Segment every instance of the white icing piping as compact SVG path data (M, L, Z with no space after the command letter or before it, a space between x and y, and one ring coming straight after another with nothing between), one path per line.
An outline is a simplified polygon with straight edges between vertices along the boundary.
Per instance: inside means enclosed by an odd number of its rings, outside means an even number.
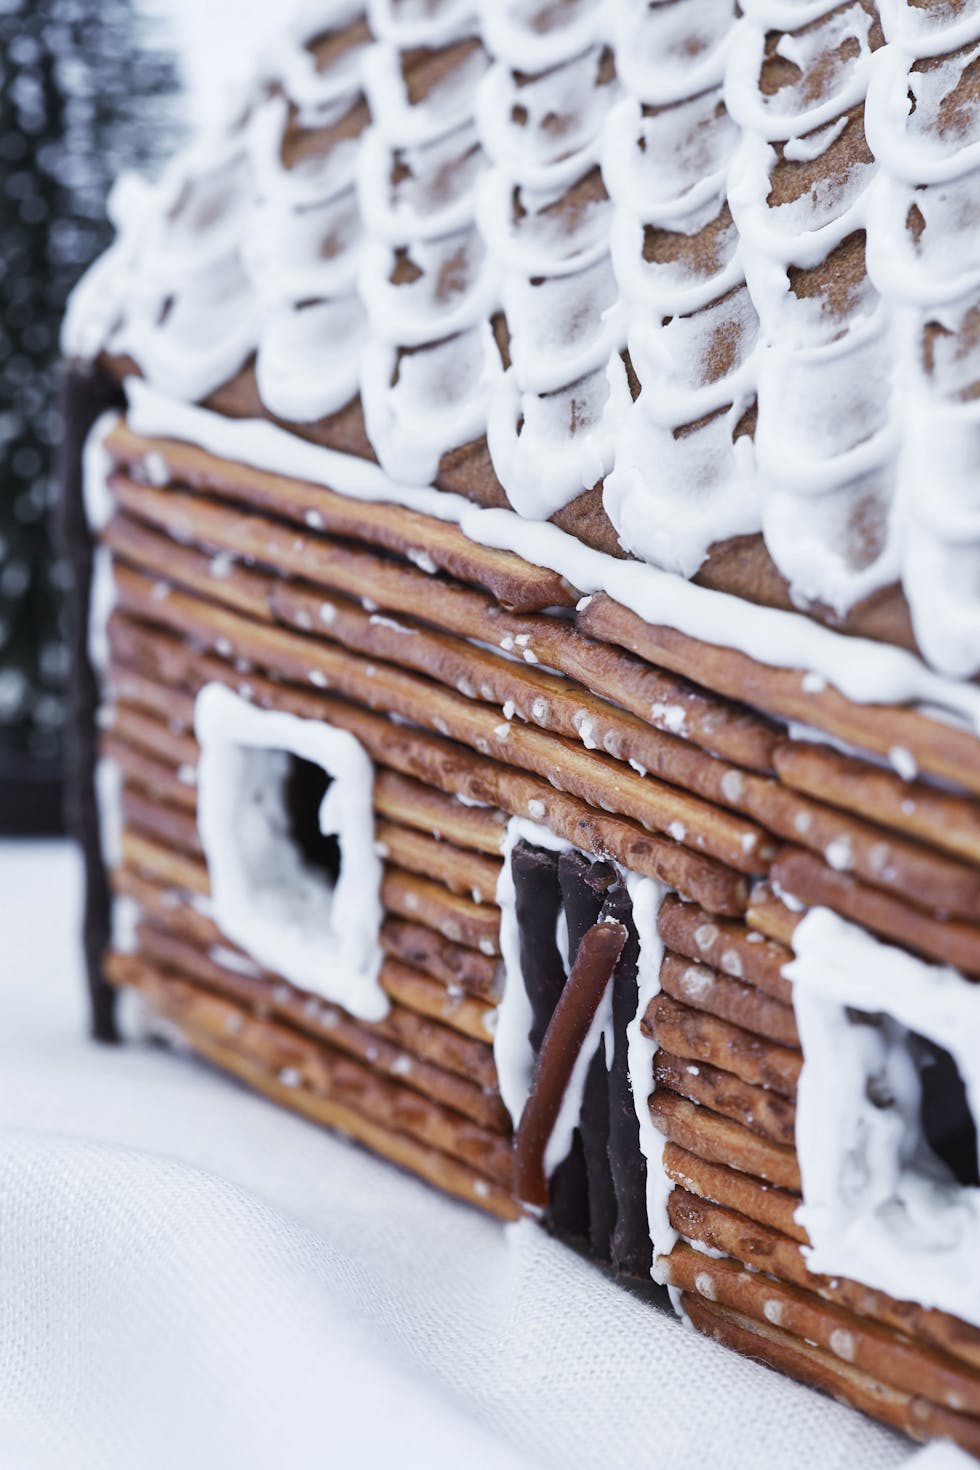
M527 522L510 510L485 510L456 495L398 484L373 463L308 443L264 421L228 419L167 398L137 379L127 383L132 428L138 433L187 441L219 457L327 487L355 499L396 503L456 525L476 544L513 551L535 565L554 568L584 594L603 591L653 625L667 624L694 638L741 651L760 662L777 667L806 670L801 679L818 675L856 703L927 704L949 712L980 733L980 689L937 675L906 650L835 633L801 615L770 609L701 587L649 565L621 561L587 547L551 524Z
M796 1137L805 1201L797 1213L813 1244L806 1254L812 1271L851 1277L903 1300L914 1299L980 1326L980 1190L942 1179L922 1157L918 1081L902 1042L902 1027L934 1040L955 1058L974 1119L980 1124L980 991L953 968L934 966L880 941L824 908L813 908L793 932L795 957L783 970L794 985L794 1005L805 1059L798 1087ZM884 1029L853 1023L848 1008L893 1018ZM892 1106L875 1107L867 1094L871 1076L892 1095Z
M639 1128L639 1146L646 1164L646 1208L653 1254L651 1275L658 1280L657 1257L668 1255L678 1237L668 1217L668 1201L674 1185L663 1167L663 1157L666 1141L657 1129L650 1114L649 1103L654 1091L653 1058L658 1046L643 1034L641 1023L651 1002L661 991L660 973L664 947L658 928L658 916L666 890L656 880L626 872L624 878L632 906L632 915L639 941L637 1012L626 1029L629 1079Z
M361 1019L376 1021L388 1014L389 1002L379 982L382 865L373 845L373 764L354 735L323 722L301 719L286 712L260 709L219 684L208 684L197 694L194 730L201 747L198 775L198 827L208 867L215 920L222 931L266 969L279 974L299 988L330 1000ZM319 809L319 831L339 837L341 852L340 874L333 886L306 866L292 845L282 812L275 805L279 764L288 753L314 762L332 779Z

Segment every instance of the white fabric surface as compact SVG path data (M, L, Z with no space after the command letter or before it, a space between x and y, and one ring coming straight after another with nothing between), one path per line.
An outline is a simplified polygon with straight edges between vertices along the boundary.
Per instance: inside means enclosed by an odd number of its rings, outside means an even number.
M884 1470L910 1461L907 1441L724 1350L623 1291L530 1225L505 1230L263 1101L189 1058L150 1048L105 1049L86 1043L77 932L80 878L74 855L63 845L0 845L0 1466L5 1470L157 1470L163 1467L375 1466L396 1458L403 1466L546 1467L744 1467ZM921 1460L933 1470L974 1463L943 1449Z

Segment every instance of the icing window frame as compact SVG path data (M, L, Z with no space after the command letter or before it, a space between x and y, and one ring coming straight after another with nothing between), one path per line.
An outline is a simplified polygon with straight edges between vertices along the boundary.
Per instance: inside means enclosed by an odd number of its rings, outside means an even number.
M794 933L795 958L783 971L794 983L794 1005L804 1057L797 1099L796 1138L804 1200L796 1215L812 1242L804 1251L810 1271L859 1280L900 1300L914 1299L980 1326L980 1187L960 1181L938 1156L927 1135L922 1106L925 1095L917 1055L923 1041L948 1053L956 1067L975 1130L980 1128L980 988L952 968L933 965L877 940L826 909L810 909Z
M325 723L253 705L219 683L203 686L195 703L195 731L201 751L198 769L198 827L209 875L215 922L227 937L247 952L258 964L300 989L339 1005L361 1019L375 1021L387 1015L389 1003L379 983L382 865L374 846L373 763L354 734ZM314 825L323 838L336 838L339 862L335 873L312 862L297 837L288 805L289 757L317 766L326 778L326 788L318 804Z

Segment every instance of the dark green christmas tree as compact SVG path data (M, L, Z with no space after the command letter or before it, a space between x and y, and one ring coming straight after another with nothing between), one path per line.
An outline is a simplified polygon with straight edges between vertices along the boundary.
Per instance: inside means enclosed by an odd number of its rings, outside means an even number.
M112 180L124 167L150 168L171 146L175 129L175 67L162 24L146 20L133 0L0 0L0 831L21 825L49 826L62 744L66 658L62 641L62 571L52 549L50 511L54 496L54 463L60 439L58 335L67 295L84 269L109 242L104 200Z

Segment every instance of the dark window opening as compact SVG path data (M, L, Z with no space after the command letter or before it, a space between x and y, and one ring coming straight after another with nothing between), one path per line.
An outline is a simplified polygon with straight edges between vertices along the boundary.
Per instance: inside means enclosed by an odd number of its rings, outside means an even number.
M319 810L323 799L333 780L318 764L289 753L283 796L289 835L305 864L324 876L331 887L337 883L341 866L341 849L338 836L322 834L319 827Z
M965 1085L953 1056L935 1042L919 1034L910 1033L909 1043L921 1082L921 1119L926 1139L933 1152L951 1171L958 1183L965 1187L980 1187L980 1164L978 1160L978 1136L976 1122L971 1114Z

